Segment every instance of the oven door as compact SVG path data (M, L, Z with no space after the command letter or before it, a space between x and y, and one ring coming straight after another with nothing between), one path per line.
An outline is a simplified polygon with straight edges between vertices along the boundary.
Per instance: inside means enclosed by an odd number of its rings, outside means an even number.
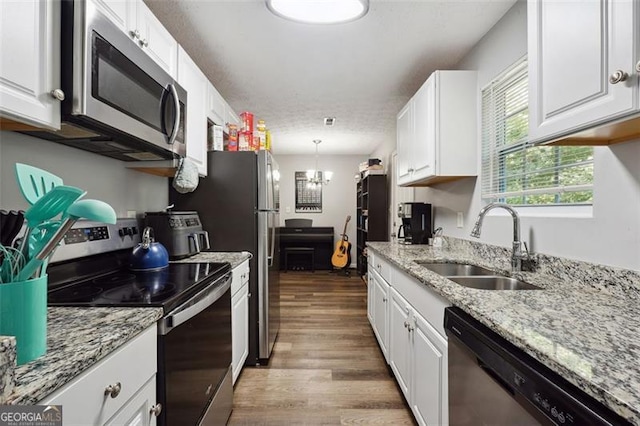
M204 415L224 417L224 423L231 413L232 399L232 388L229 380L225 380L225 376L229 374L232 357L231 322L231 272L209 286L190 300L165 316L159 322L158 355L158 397L164 407L159 418L159 425L196 425L203 421ZM207 412L210 404L219 408L224 413L215 413Z
M86 127L96 126L96 130L105 133L105 128L129 135L168 151L184 155L186 150L184 129L187 94L168 73L152 60L139 46L117 27L90 1L74 1L73 6L73 15L63 13L63 17L73 16L72 61L73 72L71 105L70 116ZM70 74L63 66L63 77Z

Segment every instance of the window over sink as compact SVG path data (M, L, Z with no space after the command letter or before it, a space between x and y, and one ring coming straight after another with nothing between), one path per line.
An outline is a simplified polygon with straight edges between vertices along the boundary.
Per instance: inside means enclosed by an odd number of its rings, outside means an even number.
M482 199L487 202L501 202L518 206L549 205L591 205L593 201L593 148L588 146L531 146L528 139L528 89L527 60L525 56L491 82L482 91Z

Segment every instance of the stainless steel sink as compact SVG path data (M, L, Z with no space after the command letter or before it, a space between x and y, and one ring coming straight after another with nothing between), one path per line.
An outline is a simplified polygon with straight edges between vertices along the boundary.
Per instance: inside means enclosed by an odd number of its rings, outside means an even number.
M496 275L496 273L487 269L478 266L467 264L445 263L421 262L419 260L418 264L438 274L446 277L459 276L473 276Z
M523 282L513 278L497 276L451 276L447 278L463 286L471 288L487 290L540 290L541 288L528 283Z

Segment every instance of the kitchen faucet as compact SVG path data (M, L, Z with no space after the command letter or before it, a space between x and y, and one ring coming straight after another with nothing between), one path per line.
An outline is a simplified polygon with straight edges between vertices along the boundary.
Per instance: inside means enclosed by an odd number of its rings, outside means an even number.
M520 220L516 211L509 205L502 203L491 203L480 210L478 217L470 234L472 237L479 238L481 233L481 229L484 217L488 211L497 208L502 208L508 211L513 218L513 237L511 263L512 269L512 273L514 273L522 270L522 260L529 260L529 253L526 243L521 242L520 237ZM522 249L522 244L524 244L524 252Z

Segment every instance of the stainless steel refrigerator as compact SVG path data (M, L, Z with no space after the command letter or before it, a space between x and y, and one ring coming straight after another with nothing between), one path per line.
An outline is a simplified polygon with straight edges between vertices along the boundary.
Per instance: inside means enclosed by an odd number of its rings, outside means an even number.
M198 212L204 229L210 233L211 251L249 251L253 256L250 261L249 340L249 352L246 365L265 364L270 356L276 339L280 323L279 254L279 173L277 163L268 151L250 152L234 152L212 151L208 153L208 177L201 178L197 189L192 193L180 194L173 190L170 183L170 203L175 204L174 210Z

